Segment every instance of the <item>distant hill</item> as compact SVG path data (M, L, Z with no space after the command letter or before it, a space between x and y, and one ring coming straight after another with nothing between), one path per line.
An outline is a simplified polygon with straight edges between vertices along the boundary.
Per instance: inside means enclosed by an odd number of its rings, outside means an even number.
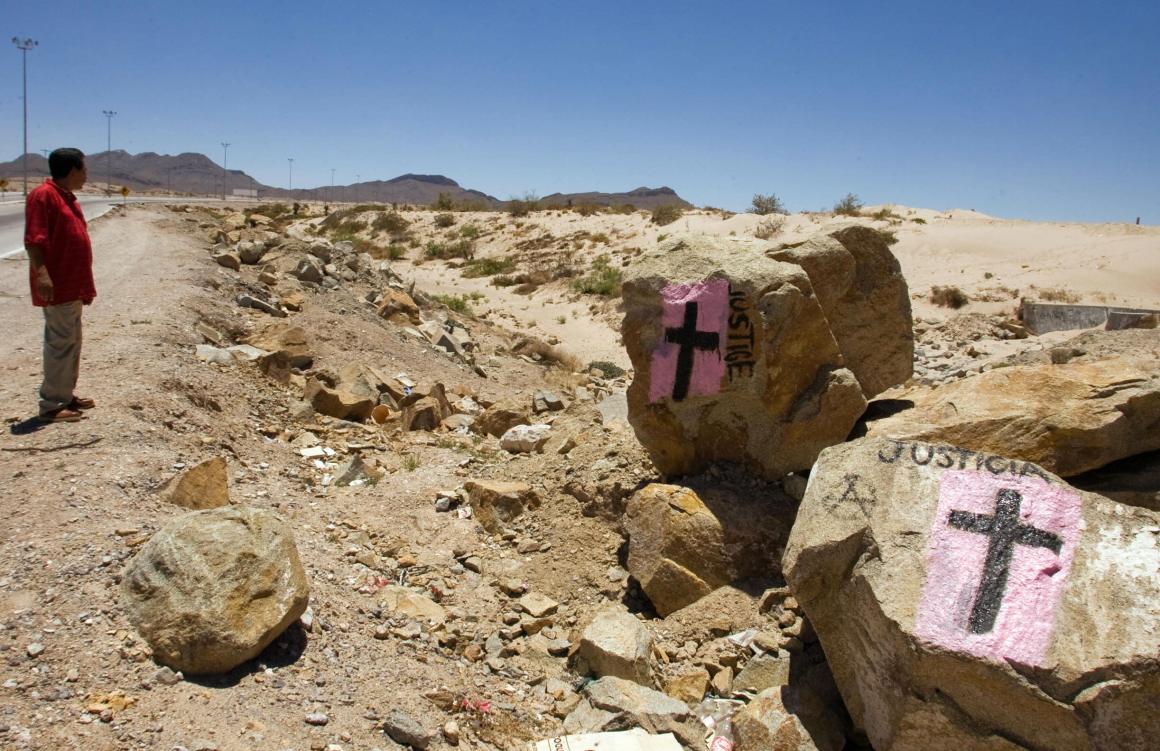
M417 205L432 205L441 194L446 194L456 206L492 210L500 209L507 203L480 191L464 188L455 181L442 175L405 174L388 180L377 180L348 185L325 186L288 190L261 184L242 170L226 170L201 153L184 153L174 156L148 152L134 155L122 150L87 154L90 187L125 186L135 193L150 192L169 192L207 195L230 193L235 189L257 189L259 197L360 203L397 203ZM654 188L641 187L625 193L554 193L539 200L541 205L632 205L640 209L651 209L663 205L692 206L668 187ZM38 184L48 176L47 160L41 155L29 153L28 160L30 186ZM0 178L7 178L12 185L19 186L22 175L21 159L0 163Z
M665 205L674 205L689 209L693 205L683 199L669 187L651 188L641 187L631 191L620 193L588 192L578 193L554 193L540 199L540 205L598 205L602 206L631 205L639 209L652 209Z

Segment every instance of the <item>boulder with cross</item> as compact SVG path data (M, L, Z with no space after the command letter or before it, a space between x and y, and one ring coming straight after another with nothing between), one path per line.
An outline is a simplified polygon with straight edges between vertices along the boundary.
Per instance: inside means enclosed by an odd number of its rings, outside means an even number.
M865 439L825 449L814 467L781 563L787 580L815 630L852 719L876 749L975 748L1154 749L1160 728L1160 528L1160 513L1076 489L1036 464L992 453L915 440Z
M657 468L666 475L691 474L718 460L736 462L772 479L809 467L822 449L845 439L871 397L910 376L913 348L910 304L904 279L885 239L872 230L856 227L813 238L799 247L772 249L749 239L708 236L680 236L658 246L631 267L622 286L625 311L621 334L636 373L628 392L629 420Z

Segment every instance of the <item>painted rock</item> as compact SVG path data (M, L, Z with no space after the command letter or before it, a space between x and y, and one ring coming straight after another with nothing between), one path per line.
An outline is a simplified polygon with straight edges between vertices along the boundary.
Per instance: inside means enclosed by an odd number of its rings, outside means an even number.
M785 577L815 628L851 716L876 749L968 748L1153 749L1160 727L1160 583L1160 514L1077 490L1033 463L946 445L867 438L825 450L815 466L783 559Z
M738 462L772 479L810 466L821 449L844 440L867 403L856 377L843 364L843 355L806 273L800 266L767 258L757 245L730 238L687 236L664 243L631 267L622 287L625 310L621 333L636 374L628 390L629 421L660 472L669 475L693 474L715 460Z
M1092 362L1023 366L998 369L912 396L915 407L869 424L868 435L953 444L978 451L995 452L1036 463L1059 475L1072 476L1142 452L1160 449L1160 380L1155 361L1120 358Z

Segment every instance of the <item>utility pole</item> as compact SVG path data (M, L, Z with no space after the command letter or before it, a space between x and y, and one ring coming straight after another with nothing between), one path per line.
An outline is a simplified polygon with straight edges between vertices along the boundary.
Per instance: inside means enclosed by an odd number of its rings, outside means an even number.
M288 158L289 168L289 183L288 192L292 192L292 170L294 158Z
M330 196L330 202L333 203L334 201L334 183L335 169L331 167Z
M11 41L22 53L23 114L23 145L22 156L23 178L23 194L27 199L28 189L28 177L27 156L28 148L27 125L28 113L27 92L26 57L28 51L36 47L38 42L30 38L21 39L14 36Z
M102 114L107 117L107 151L106 166L107 176L106 195L111 191L111 121L117 112L109 110L102 110Z
M358 187L361 181L361 174L356 174L355 186L353 199L356 204L359 198L360 188Z
M223 149L223 168L224 172L222 182L222 199L226 200L226 182L228 175L228 148L231 144L228 142L221 142Z
M50 150L49 149L41 149L43 156L44 154L44 156L46 160L48 156L50 152Z

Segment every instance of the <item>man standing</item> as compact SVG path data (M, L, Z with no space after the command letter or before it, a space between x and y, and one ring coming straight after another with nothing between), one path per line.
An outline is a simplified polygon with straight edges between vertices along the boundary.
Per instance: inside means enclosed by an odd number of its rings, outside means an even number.
M30 284L33 305L43 308L45 322L43 356L44 378L40 389L39 415L44 422L73 422L83 418L82 411L94 407L93 400L78 396L74 392L78 376L82 339L82 308L94 299L96 294L92 271L92 250L85 219L74 193L85 184L87 173L83 152L73 148L60 148L51 152L48 159L51 178L28 194L26 206L26 225L24 243L30 262Z

